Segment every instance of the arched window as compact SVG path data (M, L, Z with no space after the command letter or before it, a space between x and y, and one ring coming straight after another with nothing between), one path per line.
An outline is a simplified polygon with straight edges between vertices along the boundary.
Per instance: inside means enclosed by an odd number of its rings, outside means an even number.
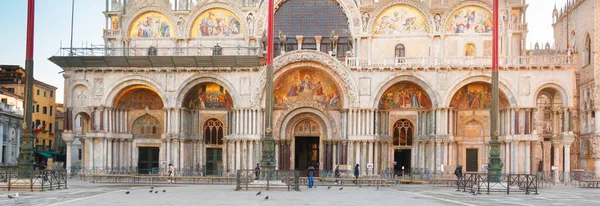
M398 121L394 124L393 131L393 140L394 146L410 146L412 145L413 137L413 126L411 122L405 119L403 119Z
M223 144L223 138L224 134L223 125L219 120L215 119L210 119L204 123L204 138L205 144L214 145L219 145Z
M591 42L590 35L588 34L586 35L585 46L585 56L584 54L585 61L584 59L585 65L589 65L591 62Z
M395 51L395 57L401 58L399 57L405 57L405 46L402 44L398 44L397 46L396 44Z

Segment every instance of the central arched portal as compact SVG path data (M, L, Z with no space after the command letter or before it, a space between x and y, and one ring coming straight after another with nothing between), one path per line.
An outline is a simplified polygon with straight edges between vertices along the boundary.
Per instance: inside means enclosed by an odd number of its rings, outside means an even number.
M332 144L328 137L328 124L317 114L310 112L304 112L292 116L282 129L285 131L285 135L281 137L279 148L279 169L287 170L288 169L299 170L301 176L307 176L307 169L311 164L317 171L317 177L320 171L327 170L331 170L333 166L333 158L334 154Z
M394 170L395 174L401 175L405 171L411 171L411 154L412 144L414 137L414 126L409 120L405 119L401 119L394 123L392 130L393 130L394 159Z

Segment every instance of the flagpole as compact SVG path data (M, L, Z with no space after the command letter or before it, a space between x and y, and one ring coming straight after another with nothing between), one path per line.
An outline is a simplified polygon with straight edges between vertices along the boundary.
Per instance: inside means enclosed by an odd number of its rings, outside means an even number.
M493 11L492 58L492 97L491 116L491 120L490 137L491 135L488 169L489 174L490 182L498 182L502 180L501 176L501 172L503 164L500 158L500 147L498 127L499 107L499 94L498 77L499 73L498 56L499 49L498 44L498 35L499 31L498 22L499 11L498 0L493 0Z
M275 154L275 148L274 139L272 135L273 130L272 126L273 110L273 65L274 29L274 0L268 0L267 46L266 67L266 80L265 119L265 131L263 139L262 156L262 166L265 174L268 179L272 179L276 163Z
M22 177L28 177L32 174L34 162L33 151L33 142L35 135L32 127L33 125L32 120L33 104L33 86L34 80L33 76L34 72L33 52L34 40L34 22L35 0L28 0L27 26L26 43L26 54L25 71L26 77L25 102L25 127L23 136L21 139L21 151L18 160L18 168Z

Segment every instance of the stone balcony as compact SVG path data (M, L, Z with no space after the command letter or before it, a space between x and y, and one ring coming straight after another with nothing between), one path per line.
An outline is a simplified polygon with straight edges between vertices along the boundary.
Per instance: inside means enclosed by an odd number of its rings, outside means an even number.
M19 116L23 116L24 112L24 111L19 109L13 105L9 105L3 102L1 102L0 105L0 111L15 115Z
M109 39L115 39L119 37L121 37L121 30L119 29L104 29L103 36L104 38Z
M407 57L385 58L365 58L345 57L345 64L352 70L398 70L396 69L405 70L409 69L412 70L443 69L482 69L491 68L492 57ZM503 69L529 69L536 68L563 69L572 64L572 57L565 55L543 55L538 56L501 57L499 59L499 66Z
M518 23L516 24L510 24L509 27L509 31L514 32L523 32L528 31L528 24L526 23Z

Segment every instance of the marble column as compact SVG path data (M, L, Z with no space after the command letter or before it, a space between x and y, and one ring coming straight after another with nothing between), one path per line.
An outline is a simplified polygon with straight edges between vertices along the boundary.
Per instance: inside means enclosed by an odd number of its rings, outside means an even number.
M166 139L167 147L167 154L166 152L167 160L167 165L172 164L173 164L173 161L170 159L172 158L171 151L172 147L171 149L171 139Z
M226 173L227 175L227 170L229 169L229 165L228 162L230 157L229 156L230 150L229 152L228 145L229 141L228 140L224 140L223 143L223 159L222 157L223 165L223 175L224 177ZM205 165L204 164L201 160L200 163L201 165ZM203 153L204 151L202 150L199 152Z
M107 156L106 154L107 160L107 166L108 168L112 168L113 166L113 161L112 163L113 157L113 145L112 143L113 139L107 138Z
M282 169L283 167L283 158L281 158L280 150L281 148L281 141L277 140L275 142L275 159L279 161L277 162L279 163L275 164L276 170Z
M250 140L249 142L248 149L249 152L248 157L248 169L250 169L254 168L254 141Z
M529 141L525 141L525 173L527 174L531 174L531 142Z
M235 142L235 152L236 156L235 163L235 171L231 171L234 172L238 170L241 169L241 154L242 152L240 151L241 147L240 142L241 141L237 140Z
M357 141L356 140L354 147L355 145L355 153L354 151L355 158L355 162L353 163L357 164L360 164L361 146L360 148L361 144L360 146L361 143Z
M380 166L379 162L380 158L380 143L381 142L378 141L374 142L374 161L373 159L374 167L374 174L378 174L380 169L381 169Z
M570 169L570 144L564 144L564 152L563 156L564 160L564 174L565 172L564 178L564 182L568 182L570 181L569 177Z
M367 153L368 159L368 163L366 164L374 164L373 150L374 150L373 146L373 142L372 141L368 141L370 142L367 142L368 150L368 155ZM372 175L375 169L375 167L373 167L373 172L372 170L370 174L367 175Z
M89 152L85 152L89 154L88 164L87 164L89 168L93 168L95 167L94 160L94 138L88 138L87 140L88 144L88 148Z
M73 140L67 140L66 143L67 148L66 151L66 164L67 174L70 175L72 170L71 167L72 169L72 144Z
M4 145L4 133L8 133L8 131L4 131L4 126L6 122L6 120L2 119L0 119L0 164L4 164L6 162L2 161L4 160L4 153L2 145Z
M241 169L249 169L248 166L248 157L247 152L248 154L247 139L246 141L245 139L241 141L241 151L242 155L241 160Z
M433 168L435 172L441 170L440 166L441 164L441 152L442 154L441 147L441 141L435 141L435 164Z

